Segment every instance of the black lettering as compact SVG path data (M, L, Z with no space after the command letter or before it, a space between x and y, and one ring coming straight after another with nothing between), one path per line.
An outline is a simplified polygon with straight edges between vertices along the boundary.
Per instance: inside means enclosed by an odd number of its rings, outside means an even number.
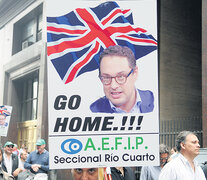
M95 117L95 118L92 122L92 117L86 117L84 123L83 127L83 131L87 131L85 130L92 131L94 128L94 131L98 131L100 125L101 119L101 117Z
M65 162L65 158L62 157L59 159L60 163L64 163Z
M71 158L69 157L67 157L66 160L67 163L71 163Z
M81 100L81 97L78 95L74 95L70 97L68 104L68 108L72 110L77 109L79 108Z
M149 157L150 161L154 161L155 157L154 155L150 155Z
M78 161L77 162L77 157L73 157L72 160L73 163L77 163Z
M57 164L58 162L58 156L55 156L54 159L55 159L54 163Z
M105 154L105 162L110 162L110 155L109 154Z
M56 110L65 109L65 108L67 101L67 97L63 95L59 95L61 96L57 96L55 100L54 107Z
M69 129L71 132L75 132L79 130L80 130L80 128L82 123L82 119L79 117L76 117L72 118L70 122Z
M103 126L102 127L102 131L108 131L112 129L106 126L111 125L113 124L113 121L108 121L111 119L112 120L115 118L112 116L110 117L104 117Z
M125 153L124 155L123 153L122 159L125 161L129 161L129 156L128 158L129 154Z
M56 124L55 125L54 132L58 132L60 127L62 127L61 130L61 132L65 132L66 131L66 127L68 122L68 118L64 118L63 122L61 122L61 118L57 118Z

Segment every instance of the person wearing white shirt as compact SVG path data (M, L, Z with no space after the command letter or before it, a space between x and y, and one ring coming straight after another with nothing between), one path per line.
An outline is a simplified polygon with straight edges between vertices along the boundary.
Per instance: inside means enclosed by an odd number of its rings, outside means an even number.
M18 174L22 171L22 167L20 162L18 156L12 153L14 145L12 142L9 141L5 143L4 148L3 159L2 163L2 167L3 171L7 172L10 175L14 176L14 178L15 180L18 179Z
M206 180L206 179L203 172L201 168L194 159L199 153L200 148L199 141L197 137L193 132L187 131L181 131L177 137L176 142L176 147L178 151L178 156L174 159L173 159L164 166L159 177L159 180Z

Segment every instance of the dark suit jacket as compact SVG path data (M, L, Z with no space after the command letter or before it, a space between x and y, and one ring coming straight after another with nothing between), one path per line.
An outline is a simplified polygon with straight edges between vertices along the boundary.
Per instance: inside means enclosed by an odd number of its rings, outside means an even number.
M206 178L207 180L207 162L204 163L206 163L202 168L204 172Z
M141 113L145 113L152 112L154 108L154 97L152 92L148 90L145 90L145 91L137 89L140 95L141 101L142 101L140 105L140 111ZM90 105L90 109L92 112L99 113L114 113L114 111L111 107L109 103L109 101L105 95L104 97L100 98Z
M112 180L135 180L135 175L133 171L130 167L124 167L124 176L122 176L121 172L115 168L113 166L111 169Z

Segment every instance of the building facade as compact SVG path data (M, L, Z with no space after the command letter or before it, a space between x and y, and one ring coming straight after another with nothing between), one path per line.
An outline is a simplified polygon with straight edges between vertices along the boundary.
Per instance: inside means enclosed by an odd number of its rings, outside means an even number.
M25 144L28 148L29 151L34 150L36 139L41 137L47 139L47 110L46 106L47 102L46 63L46 37L44 36L46 23L43 19L44 13L43 11L44 5L43 1L20 1L22 0L13 2L14 1L1 1L3 8L2 10L0 34L1 38L1 51L0 55L1 61L1 80L2 87L0 91L1 97L1 104L9 105L13 107L12 116L7 138L20 146L20 145ZM2 137L2 142L5 140Z

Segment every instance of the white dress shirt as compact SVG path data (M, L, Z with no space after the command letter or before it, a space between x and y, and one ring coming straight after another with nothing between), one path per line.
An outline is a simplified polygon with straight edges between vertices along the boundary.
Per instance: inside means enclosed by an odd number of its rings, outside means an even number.
M179 154L176 158L171 160L170 162L165 165L161 172L160 177L159 175L159 180L206 180L205 176L202 169L201 168L194 159L194 162L195 172L188 161L183 155L179 153Z
M9 157L11 158L7 158L7 156L4 152L3 154L4 160L6 168L7 168L7 171L11 176L12 172L12 156Z

